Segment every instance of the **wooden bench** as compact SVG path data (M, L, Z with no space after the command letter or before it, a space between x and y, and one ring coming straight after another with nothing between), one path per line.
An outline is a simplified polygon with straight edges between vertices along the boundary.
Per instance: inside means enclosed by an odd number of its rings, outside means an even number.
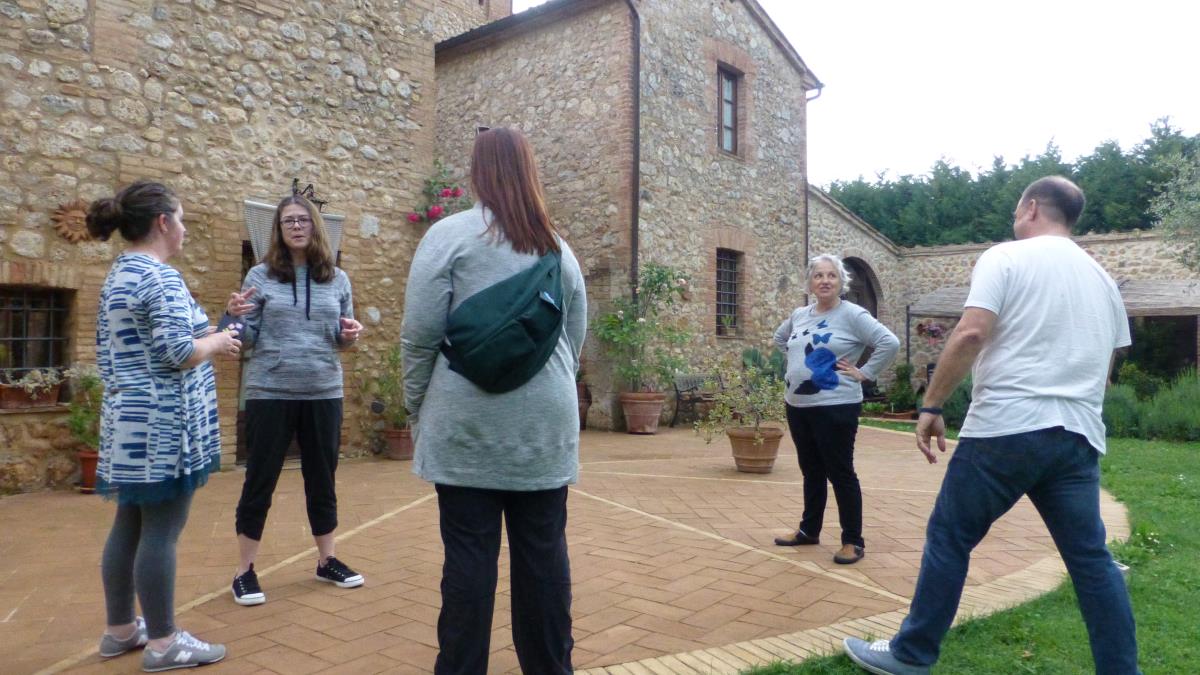
M681 408L687 408L693 415L697 414L700 405L714 401L716 393L724 388L719 375L709 374L686 374L676 376L673 383L675 392L675 409L669 426L674 427L678 419Z

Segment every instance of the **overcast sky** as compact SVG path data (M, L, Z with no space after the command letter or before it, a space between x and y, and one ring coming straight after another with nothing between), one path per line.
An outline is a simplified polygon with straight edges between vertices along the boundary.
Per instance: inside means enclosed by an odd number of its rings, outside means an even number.
M1038 155L1054 140L1068 161L1090 153L1098 144L1113 138L1126 150L1148 136L1151 122L1166 115L1189 136L1200 132L1200 3L1193 0L1086 1L1074 0L1009 0L1005 2L858 0L759 0L825 87L819 99L809 105L809 166L811 182L826 186L832 180L925 173L939 157L971 171L989 167L995 154L1012 164L1025 155ZM514 12L539 4L545 0L514 0Z

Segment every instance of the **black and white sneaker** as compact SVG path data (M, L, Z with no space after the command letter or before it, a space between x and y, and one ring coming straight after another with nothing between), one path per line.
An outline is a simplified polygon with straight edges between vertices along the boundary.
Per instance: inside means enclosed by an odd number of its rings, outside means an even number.
M248 571L235 577L232 584L232 592L236 603L245 606L264 604L266 599L257 579L252 563Z
M355 572L335 557L331 556L322 564L318 564L316 571L316 578L321 581L333 583L342 588L351 588L361 586L365 583L363 576Z

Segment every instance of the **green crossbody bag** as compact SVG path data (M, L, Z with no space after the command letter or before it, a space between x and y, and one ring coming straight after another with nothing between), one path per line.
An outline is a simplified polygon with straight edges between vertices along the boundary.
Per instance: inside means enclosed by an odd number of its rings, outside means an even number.
M514 390L529 381L540 371L556 348L563 324L562 302L561 261L559 252L551 251L542 256L534 266L488 287L467 299L450 314L441 351L448 361L451 370L465 377L487 392L502 393Z

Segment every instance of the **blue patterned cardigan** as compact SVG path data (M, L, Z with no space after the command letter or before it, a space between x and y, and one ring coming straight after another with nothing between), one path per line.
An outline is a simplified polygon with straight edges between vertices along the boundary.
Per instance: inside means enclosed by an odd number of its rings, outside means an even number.
M194 339L205 336L209 328L208 316L194 300L177 270L145 254L121 254L112 266L101 291L97 328L97 362L105 390L102 404L100 459L98 469L98 492L121 503L146 504L172 500L207 483L208 473L220 469L220 440L213 364L206 362L186 370L181 366L194 352Z

